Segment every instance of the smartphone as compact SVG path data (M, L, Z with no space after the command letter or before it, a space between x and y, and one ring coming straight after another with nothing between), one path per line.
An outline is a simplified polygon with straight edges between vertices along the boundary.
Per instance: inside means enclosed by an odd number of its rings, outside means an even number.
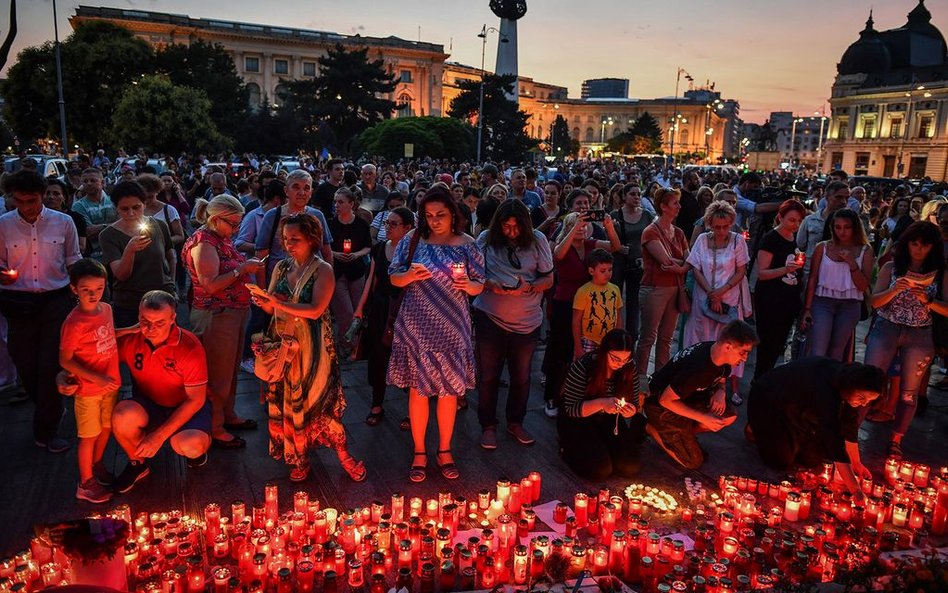
M605 218L606 212L604 209L592 209L586 211L587 220L595 222L603 222Z

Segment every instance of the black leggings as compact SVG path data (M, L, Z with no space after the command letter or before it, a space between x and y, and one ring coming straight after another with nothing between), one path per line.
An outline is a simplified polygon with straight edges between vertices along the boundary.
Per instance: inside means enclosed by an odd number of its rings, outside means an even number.
M572 328L572 302L551 300L550 329L542 366L546 379L544 394L544 401L550 401L559 402L567 373L572 362L573 351Z
M757 331L760 341L757 347L754 377L754 381L774 367L786 347L786 341L800 310L799 301L789 302L763 302L755 296L754 311Z
M633 476L639 471L641 446L644 439L644 417L639 414L628 420L619 418L619 436L613 434L616 427L616 415L599 413L587 418L568 417L561 411L557 420L560 447L564 460L576 475L590 481L600 481L612 475L627 477Z

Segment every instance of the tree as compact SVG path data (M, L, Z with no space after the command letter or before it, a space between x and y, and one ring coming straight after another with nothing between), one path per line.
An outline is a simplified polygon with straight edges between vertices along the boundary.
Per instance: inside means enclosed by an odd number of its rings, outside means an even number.
M468 158L474 148L475 131L472 126L453 118L426 116L401 118L383 121L364 131L359 138L360 150L371 155L381 155L392 161L404 157L404 144L413 144L415 157L445 158L461 160Z
M607 142L607 150L614 152L620 152L626 154L650 154L660 152L662 143L662 134L657 122L648 112L644 112L635 122L632 127L625 131L616 135Z
M482 81L484 86L482 158L486 160L521 162L527 152L536 146L537 142L525 132L529 115L518 108L517 103L506 98L506 93L512 92L515 79L513 75L499 76L487 73ZM475 122L478 114L481 83L476 81L464 81L459 83L460 94L452 100L448 114L454 118Z
M280 99L282 108L290 109L300 120L311 138L327 137L327 148L334 153L349 151L351 142L365 129L391 116L396 106L395 102L383 97L395 91L398 82L385 70L382 59L369 61L367 48L348 51L341 44L329 49L327 55L318 59L320 74L314 80L284 81L286 92Z
M0 91L5 99L3 110L3 116L23 144L29 145L34 139L53 134L58 128L57 121L58 117L53 43L48 42L40 46L27 47L19 52L16 62L9 68L6 79L0 83Z
M207 152L219 152L231 149L232 141L219 133L211 117L211 102L202 90L172 84L167 77L160 75L144 76L134 85L130 86L120 100L112 117L111 135L117 145L129 147L144 147L146 151L174 154L184 150Z
M580 146L578 139L572 138L567 120L562 115L557 115L553 124L550 140L551 151L551 155L558 159L568 156L573 156L577 154Z
M167 46L156 53L156 71L165 74L174 85L190 87L203 90L211 102L211 118L223 134L236 137L241 126L248 116L248 89L238 73L232 56L218 43L213 44L202 41L196 41L188 45L176 44Z

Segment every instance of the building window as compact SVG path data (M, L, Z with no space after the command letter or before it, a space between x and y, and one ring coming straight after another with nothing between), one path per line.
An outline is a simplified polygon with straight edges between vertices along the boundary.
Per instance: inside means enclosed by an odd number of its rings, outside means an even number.
M586 142L592 142L594 139L593 133L594 135L593 128L589 126L586 130L585 137Z
M889 136L892 138L898 138L902 136L902 126L903 122L902 118L892 118L890 126L890 132Z
M874 138L875 134L875 118L865 118L863 121L863 129L862 138Z
M410 117L414 115L412 108L412 97L407 93L403 93L398 96L397 102L398 108L397 113L397 117L401 118L404 117Z
M398 82L412 84L412 72L409 70L400 70L400 78Z
M854 175L867 175L870 161L870 153L866 152L856 152Z
M841 120L839 123L837 138L843 140L848 139L848 120Z
M574 115L573 119L574 123L580 123L581 121L581 117L577 114L578 115Z
M279 106L286 102L289 96L288 90L286 86L282 84L278 84L274 89L274 93L276 101L274 106Z
M248 99L248 104L252 110L256 110L260 106L261 100L261 90L259 86L255 83L247 83Z
M280 75L288 75L289 71L289 64L288 60L278 59L274 61L274 73Z
M258 57L245 57L245 61L244 68L246 72L260 72L260 61Z
M919 138L932 138L934 135L934 115L922 115L919 119Z
M831 168L834 170L838 170L842 169L843 159L843 152L831 152Z
M575 139L579 139L580 135L580 128L575 126L572 130L571 134L571 138Z
M316 76L316 62L303 62L303 76L314 77Z

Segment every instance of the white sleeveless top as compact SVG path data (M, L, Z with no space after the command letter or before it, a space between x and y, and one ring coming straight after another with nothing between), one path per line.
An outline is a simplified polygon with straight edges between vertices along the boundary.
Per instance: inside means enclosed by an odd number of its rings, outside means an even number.
M815 296L844 300L856 300L863 301L864 293L855 286L849 266L846 262L837 262L828 257L825 250L820 265L819 275L815 291ZM857 264L861 269L863 260L867 248L865 245L856 259Z

